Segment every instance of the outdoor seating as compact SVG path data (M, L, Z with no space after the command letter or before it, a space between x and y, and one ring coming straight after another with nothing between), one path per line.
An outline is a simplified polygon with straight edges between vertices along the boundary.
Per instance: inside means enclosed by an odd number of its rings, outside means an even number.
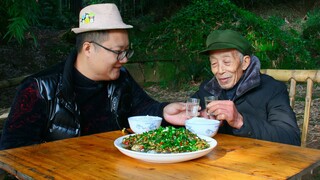
M310 118L310 113L312 101L313 84L316 83L320 83L320 70L289 70L269 69L264 69L260 72L271 76L280 81L287 82L290 84L289 88L289 92L290 104L293 109L295 104L296 86L297 82L300 83L306 83L306 87L305 106L302 131L301 140L301 145L302 147L306 147L307 138L309 122Z

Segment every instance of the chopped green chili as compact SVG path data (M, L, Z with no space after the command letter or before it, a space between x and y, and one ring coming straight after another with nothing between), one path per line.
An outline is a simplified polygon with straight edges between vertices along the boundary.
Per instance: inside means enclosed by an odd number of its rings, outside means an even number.
M122 146L127 149L135 151L153 153L173 153L190 152L205 149L210 146L206 141L200 138L195 134L184 128L183 127L177 128L170 126L166 127L161 127L155 130L150 131L139 134L131 135L123 139Z

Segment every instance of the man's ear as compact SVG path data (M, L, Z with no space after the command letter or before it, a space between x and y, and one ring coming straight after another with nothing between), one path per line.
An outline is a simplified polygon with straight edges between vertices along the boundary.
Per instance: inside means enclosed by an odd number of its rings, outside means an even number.
M250 64L251 60L250 56L248 55L247 55L243 57L243 61L241 65L242 65L242 70L246 70Z
M94 48L92 43L86 42L84 42L82 46L82 50L83 52L86 56L90 56L90 54L93 50L93 48Z

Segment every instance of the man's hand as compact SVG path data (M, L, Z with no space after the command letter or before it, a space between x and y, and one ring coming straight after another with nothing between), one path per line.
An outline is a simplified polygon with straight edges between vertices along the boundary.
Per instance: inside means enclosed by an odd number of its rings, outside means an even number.
M182 103L173 103L166 105L163 111L163 115L166 121L174 125L185 125L185 120L187 120L185 104L185 103L180 102Z
M208 104L207 107L207 113L210 114L214 114L216 120L226 120L230 126L234 128L239 129L242 127L243 123L243 118L241 114L237 111L236 106L235 106L233 101L227 100L216 100L218 101L213 101Z

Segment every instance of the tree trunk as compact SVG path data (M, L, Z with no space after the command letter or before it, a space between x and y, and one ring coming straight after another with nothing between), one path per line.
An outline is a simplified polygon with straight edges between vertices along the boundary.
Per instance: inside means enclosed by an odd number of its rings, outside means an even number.
M70 0L70 10L74 15L78 16L80 11L82 8L82 0Z

